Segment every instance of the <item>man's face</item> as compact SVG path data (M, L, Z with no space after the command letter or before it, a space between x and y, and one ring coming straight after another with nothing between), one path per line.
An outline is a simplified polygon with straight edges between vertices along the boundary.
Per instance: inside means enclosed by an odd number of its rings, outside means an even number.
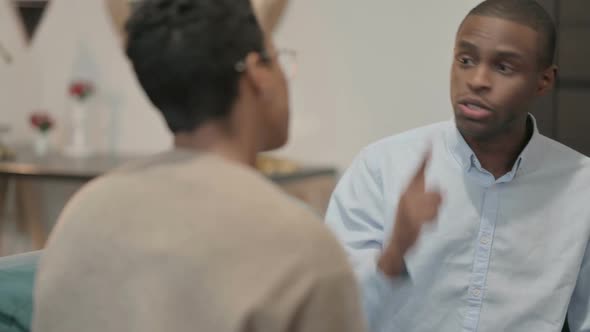
M539 62L542 43L538 32L526 26L499 18L471 15L466 18L457 34L454 51L454 59L451 72L451 97L458 129L463 135L477 139L490 139L511 131L515 126L524 125L533 100L550 89L552 81L552 69L542 70Z

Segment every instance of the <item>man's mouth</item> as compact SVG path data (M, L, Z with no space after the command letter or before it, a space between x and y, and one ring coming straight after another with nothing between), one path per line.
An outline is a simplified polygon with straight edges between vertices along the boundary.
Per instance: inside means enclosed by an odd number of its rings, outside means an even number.
M491 116L493 113L489 108L481 103L473 101L467 101L463 102L460 102L458 105L461 115L466 118L473 120L483 120Z

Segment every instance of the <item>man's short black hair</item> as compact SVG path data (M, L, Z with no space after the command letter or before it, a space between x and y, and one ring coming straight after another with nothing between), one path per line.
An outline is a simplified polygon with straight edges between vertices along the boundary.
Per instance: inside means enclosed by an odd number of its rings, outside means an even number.
M228 115L237 96L240 74L235 68L236 63L243 60L249 52L264 52L264 37L249 0L143 0L134 10L126 26L128 35L126 52L132 63L140 83L151 101L162 113L170 129L174 133L191 131L199 127L203 122Z
M509 20L529 27L537 31L541 35L544 49L540 55L540 63L543 67L547 67L553 64L556 45L556 29L554 21L548 13L539 3L534 0L486 0L471 10L467 16L474 15L493 17Z

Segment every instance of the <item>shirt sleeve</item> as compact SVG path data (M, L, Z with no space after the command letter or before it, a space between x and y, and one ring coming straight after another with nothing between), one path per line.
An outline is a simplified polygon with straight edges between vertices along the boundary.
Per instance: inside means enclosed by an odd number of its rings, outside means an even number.
M376 263L390 234L386 234L386 223L394 221L384 220L385 209L396 202L385 199L379 171L375 164L375 160L370 159L367 154L367 150L363 150L340 180L331 198L326 216L326 223L343 245L349 257L355 271L362 290L362 301L370 330L377 330L386 319L396 314L404 303L404 299L411 283L411 279L408 275L397 278L390 278L381 273Z
M582 263L575 289L573 293L568 312L568 321L571 332L590 332L590 245L588 245Z

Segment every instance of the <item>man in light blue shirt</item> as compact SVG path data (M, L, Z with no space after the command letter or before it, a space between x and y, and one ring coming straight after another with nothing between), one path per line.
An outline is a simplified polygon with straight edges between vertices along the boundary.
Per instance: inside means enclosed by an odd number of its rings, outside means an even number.
M454 121L436 124L384 139L365 148L344 175L333 194L326 217L327 223L346 247L363 288L365 309L373 332L480 331L560 332L567 313L571 331L590 332L590 159L540 134L530 110L535 99L551 90L556 74L553 58L555 46L555 27L548 14L534 0L488 0L475 7L466 17L457 34L451 76L451 97L455 116Z

